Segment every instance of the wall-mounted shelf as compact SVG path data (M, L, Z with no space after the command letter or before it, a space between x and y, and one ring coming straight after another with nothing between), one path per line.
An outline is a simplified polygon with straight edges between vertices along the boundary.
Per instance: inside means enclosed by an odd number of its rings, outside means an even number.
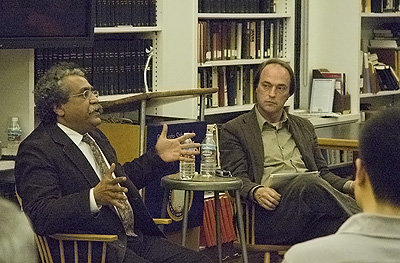
M373 18L390 17L400 17L400 13L394 13L391 12L387 13L361 13L361 16L362 18L367 17Z
M118 26L114 27L98 27L94 28L94 33L96 34L100 34L119 33L142 33L140 32L146 33L157 32L161 31L161 28L157 26L143 27L123 26Z
M285 13L239 13L235 14L231 13L198 13L198 19L266 19L283 18L287 18L291 17L291 14Z
M245 111L248 111L252 109L254 105L255 104L246 104L244 105L240 105L221 107L209 108L205 109L205 115L211 115L229 113Z
M329 118L319 117L315 117L309 118L309 121L313 124L315 128L337 125L341 124L357 122L360 118L360 114L358 113L354 113L352 114L345 114L341 115L338 117Z
M101 104L105 112L106 113L135 110L139 107L142 101L151 100L172 98L170 99L177 99L187 97L194 97L213 93L217 92L218 88L209 88L207 89L195 89L179 90L159 91L144 93L131 94L127 94L127 97L111 100L106 101L102 101Z
M260 64L266 60L266 58L262 58L264 59L240 59L228 60L224 60L208 61L204 63L200 63L199 62L198 67L205 67L224 66L244 65L256 65ZM286 61L286 62L290 63L290 58L282 58L282 60Z
M400 94L400 90L391 90L389 91L380 91L376 93L368 93L360 94L360 99L365 98L369 98L380 97L385 96L398 95Z

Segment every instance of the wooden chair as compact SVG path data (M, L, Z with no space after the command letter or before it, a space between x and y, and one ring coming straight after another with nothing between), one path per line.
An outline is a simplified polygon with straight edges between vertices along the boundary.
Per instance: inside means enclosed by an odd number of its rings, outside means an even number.
M87 262L85 259L85 262L91 263L94 257L100 257L100 255L94 255L93 247L94 243L101 244L102 247L101 252L101 263L104 263L106 258L106 252L107 244L114 241L118 239L117 235L110 235L88 234L65 234L59 233L47 236L42 236L35 233L35 239L41 261L43 263L53 263L53 256L51 253L49 245L49 238L53 239L58 241L59 249L60 262L65 263L66 259L64 247L66 242L72 242L73 246L74 253L73 257L75 263L79 263L79 253L80 255L79 248L82 247L77 245L80 243L85 243L85 251L87 248ZM168 224L173 221L170 219L154 219L156 224ZM19 203L22 210L22 200L18 194L16 194Z
M78 242L87 242L87 262L91 263L93 257L92 250L92 246L94 242L102 242L101 263L104 263L106 258L106 251L107 243L117 240L117 235L109 235L87 234L55 234L47 236L42 236L35 233L35 239L41 261L43 263L53 263L53 257L51 253L49 245L48 238L51 238L58 241L59 245L59 249L60 261L62 263L66 262L65 258L64 243L66 241L73 243L74 251L74 255L73 255L75 263L79 262L78 256L79 254L78 246ZM20 196L16 192L16 196L22 211L22 200Z
M251 202L243 202L244 217L245 227L245 237L247 249L249 254L259 252L264 252L264 263L271 263L271 256L274 255L280 256L284 254L291 246L287 245L279 245L257 244L255 242L255 232L254 228L255 222L255 204ZM239 235L239 231L237 231L238 240L234 242L234 246L239 249L241 247ZM233 209L236 207L232 205ZM233 198L230 199L234 202ZM236 210L235 213L237 215Z

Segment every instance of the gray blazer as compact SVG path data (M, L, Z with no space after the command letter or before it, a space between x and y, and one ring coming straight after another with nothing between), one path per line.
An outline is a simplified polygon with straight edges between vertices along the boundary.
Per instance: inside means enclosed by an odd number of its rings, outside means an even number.
M221 165L223 169L230 170L234 176L241 178L243 181L243 187L241 191L242 197L247 198L250 190L255 186L260 185L263 174L264 158L264 151L261 132L256 117L255 106L251 111L240 116L228 122L222 126L220 137L220 141ZM337 176L330 172L318 146L317 137L315 133L314 127L310 121L288 113L288 128L293 137L300 152L303 160L308 170L319 171L322 178L329 182L332 186L342 192L344 184L349 180Z

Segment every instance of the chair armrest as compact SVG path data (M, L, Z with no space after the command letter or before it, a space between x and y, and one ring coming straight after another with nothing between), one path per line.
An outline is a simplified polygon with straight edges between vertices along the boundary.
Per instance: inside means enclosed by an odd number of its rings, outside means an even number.
M117 235L109 235L89 234L61 234L57 233L59 234L48 235L51 237L57 240L70 241L90 241L97 242L95 241L106 242L110 242L114 241L118 239Z

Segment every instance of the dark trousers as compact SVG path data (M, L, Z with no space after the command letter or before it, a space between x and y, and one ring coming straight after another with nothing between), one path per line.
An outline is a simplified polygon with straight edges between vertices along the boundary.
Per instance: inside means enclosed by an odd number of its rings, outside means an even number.
M281 194L281 199L280 203L274 211L269 211L256 204L255 230L256 244L286 244L290 245L318 237L335 233L342 223L350 216L361 211L353 198L336 190L327 182L320 177L314 177L300 176L276 190Z
M139 238L129 238L128 241L126 254L123 263L147 263L152 262L175 263L204 263L211 263L210 259L203 255L199 253L184 247L171 242L164 238L153 236L148 236L144 235Z

